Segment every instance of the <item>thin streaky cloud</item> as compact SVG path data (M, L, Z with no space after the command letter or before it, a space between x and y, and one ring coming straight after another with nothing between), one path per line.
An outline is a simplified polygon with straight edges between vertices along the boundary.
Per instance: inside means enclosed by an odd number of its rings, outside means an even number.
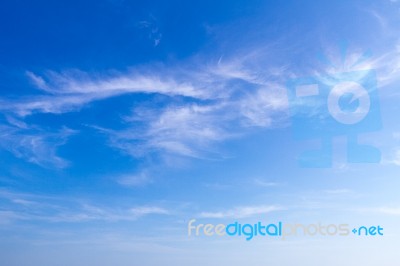
M231 85L231 80L241 80L247 83L247 87L241 88L251 93L250 87L255 86L264 91L269 92L270 107L275 108L281 107L281 102L285 96L273 91L278 89L280 93L284 92L283 86L279 86L279 83L273 84L269 79L273 76L283 81L286 75L284 70L276 71L277 67L271 68L271 72L262 72L258 69L243 63L243 59L239 60L234 59L223 63L221 62L212 67L199 65L190 69L180 67L176 67L174 72L170 69L155 69L157 74L152 74L152 66L143 69L142 73L138 70L117 73L113 71L103 74L90 73L77 70L72 70L60 72L47 71L41 75L28 71L26 75L37 88L43 91L45 95L35 95L17 100L9 99L2 99L2 110L24 116L37 112L62 113L77 110L87 103L120 95L135 93L157 93L169 96L181 96L204 100L226 98L238 89Z
M285 209L281 207L273 205L263 205L259 206L250 206L238 207L231 209L222 211L214 212L203 212L199 214L199 217L204 218L217 218L221 219L228 218L245 218L254 216L259 215L267 214L271 212L283 210Z
M377 211L383 214L393 215L398 216L400 216L400 207L380 207L382 208L378 208Z
M256 179L255 178L254 183L256 186L265 187L276 187L282 185L281 183L275 182L266 181L261 179Z
M130 209L130 212L134 214L136 216L141 216L154 214L158 214L169 215L170 213L168 210L160 207L150 206L141 206L143 207L138 207Z
M110 208L109 206L89 203L84 199L75 197L71 198L63 196L49 196L15 192L6 190L0 190L0 197L3 201L2 211L0 215L8 224L14 224L20 221L38 221L50 223L83 223L93 221L113 222L128 221L135 221L144 218L149 215L172 215L172 213L167 207L156 204L144 204L140 205L136 204L126 204L127 206L116 208Z
M363 213L372 213L381 215L396 216L400 216L400 207L395 206L391 205L393 206L385 206L366 208L361 208L355 209L355 211Z
M34 95L16 100L8 99L0 99L0 109L9 114L10 120L14 119L12 113L20 117L23 124L23 117L36 113L56 113L60 114L80 109L93 101L103 100L120 95L135 93L156 93L168 96L181 96L200 101L195 103L189 101L184 104L176 105L172 97L170 103L164 108L142 112L137 108L128 120L128 127L123 130L105 130L109 135L110 145L133 156L138 157L154 152L165 152L190 157L199 158L208 157L207 153L219 153L213 149L214 144L239 135L248 127L268 128L287 118L287 98L285 89L282 83L287 75L286 68L270 67L271 74L261 73L248 62L254 55L239 59L225 60L221 59L213 66L193 68L181 75L167 71L158 71L157 75L144 74L152 71L137 72L131 71L124 73L98 75L76 70L60 72L48 71L41 76L27 71L27 75L36 86L43 91L44 95ZM387 55L364 62L360 68L387 68L387 59L399 60L389 53ZM39 154L40 139L47 136L25 137L26 142L33 143L30 148L35 150L29 151L29 144L24 149L26 153ZM393 66L389 74L379 76L381 86L393 82L397 77L398 68ZM349 53L349 66L363 54L360 53ZM240 87L231 87L231 80L240 80L245 83ZM40 164L44 159L32 155L30 161ZM143 127L139 129L133 123L129 125L129 121L142 121ZM55 156L54 164L65 165L61 158ZM17 156L25 158L24 153L13 151ZM325 68L326 72L333 71ZM235 96L239 91L240 97Z
M110 71L110 73L98 74L74 70L58 72L47 71L40 75L27 71L26 75L42 94L34 94L17 99L7 98L0 99L0 110L7 115L9 123L18 128L19 135L18 139L25 143L22 152L15 149L11 151L17 156L38 164L48 164L49 157L43 156L47 139L51 137L47 132L38 132L33 136L23 132L21 127L32 128L25 122L29 116L39 113L63 114L73 111L79 111L83 108L91 108L90 103L121 95L143 93L164 95L168 97L168 102L165 107L159 108L152 106L146 109L135 108L130 117L122 117L120 121L128 126L124 129L118 130L102 128L101 132L108 134L110 145L133 156L138 157L154 152L165 152L193 158L204 158L220 152L214 149L214 144L242 134L242 130L251 127L271 127L287 106L287 102L284 87L277 82L268 82L269 76L252 69L243 59L221 60L213 67L198 66L187 69L177 68L154 71L152 66L144 67L142 73L138 70L123 72ZM54 146L52 142L48 148L55 147L51 151L53 162L58 167L66 167L66 161L56 155L56 147L62 145L68 137L65 133L63 140ZM176 103L176 96L186 97L185 102ZM242 85L231 86L233 80L242 80ZM285 73L275 71L273 75L283 76ZM139 128L135 125L138 121L143 125Z
M324 193L337 195L338 194L346 194L353 193L353 191L349 189L343 188L341 189L335 189L325 190L323 191Z
M76 131L66 128L62 128L54 132L49 132L36 126L32 126L29 128L25 123L11 120L11 124L5 125L0 125L0 133L1 137L0 141L0 145L3 149L7 150L19 158L21 158L29 162L45 167L52 167L63 168L68 166L68 162L57 155L57 148L65 144L70 136L77 133Z
M391 159L391 163L396 164L394 165L400 166L400 148L399 148L395 151L392 161Z
M121 177L118 178L117 182L121 185L129 187L141 187L149 184L153 182L153 180L149 174L148 171L142 170L141 172L134 174L129 175L125 175Z

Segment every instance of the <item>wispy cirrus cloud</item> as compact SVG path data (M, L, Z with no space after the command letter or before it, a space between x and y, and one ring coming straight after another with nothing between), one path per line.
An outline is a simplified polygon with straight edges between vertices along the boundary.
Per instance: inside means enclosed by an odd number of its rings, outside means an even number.
M167 98L161 107L155 103L147 106L133 106L130 116L123 116L120 121L125 127L118 129L93 126L109 136L109 144L114 147L136 157L155 152L165 152L185 156L200 158L216 152L214 144L239 135L245 130L254 127L269 127L274 125L275 118L281 116L287 105L285 91L277 80L283 75L282 71L260 72L245 61L254 59L254 55L251 57L224 61L220 59L216 64L189 66L182 65L171 68L157 66L148 66L124 72L111 71L107 73L99 74L73 70L58 72L48 70L41 75L28 71L27 76L38 91L18 98L0 98L0 110L10 118L25 124L27 118L33 115L46 113L62 115L73 111L78 112L83 108L92 108L91 103L129 94L139 94L162 95ZM56 135L44 132L31 135L19 128L16 132L4 125L3 132L8 132L8 136L25 143L23 151L13 150L13 154L39 164L49 159L40 150L56 147L51 152L54 164L63 165L63 160L55 155L55 149L67 141L67 129L60 136L63 141L45 143Z
M111 145L120 149L134 156L141 156L148 153L161 151L179 155L199 158L206 153L213 149L209 146L213 143L224 140L235 134L227 131L226 122L232 119L218 114L218 111L223 107L219 106L201 106L197 104L188 104L183 106L169 106L155 113L136 109L130 118L136 120L126 130L118 131L108 131L110 137ZM144 123L143 128L134 130L137 121Z
M279 116L284 116L287 105L285 90L276 80L276 76L282 79L283 71L273 71L267 74L258 73L258 70L249 68L242 60L236 60L225 63L220 60L216 65L182 70L181 68L157 71L158 74L139 74L134 72L111 74L107 76L99 76L77 71L59 73L48 71L43 78L30 72L28 75L38 88L47 94L39 96L17 102L10 102L3 108L22 116L39 112L62 113L80 109L88 103L120 95L141 93L160 94L168 97L166 103L161 106L154 105L148 106L135 106L129 116L124 116L121 122L125 125L125 129L104 128L93 126L108 135L112 146L134 156L141 156L154 152L166 152L179 155L199 158L215 152L213 145L225 140L241 134L243 130L254 127L272 127ZM273 82L269 81L270 76L275 77ZM185 97L184 100L175 97Z
M356 209L356 211L364 213L371 213L383 215L396 216L400 216L400 207L394 205L390 206L384 206L365 208L360 208Z
M129 187L139 187L152 183L153 181L151 177L147 171L143 170L139 172L139 173L127 175L122 176L118 178L117 182L121 185Z
M378 208L376 211L383 214L391 215L400 216L400 207L380 207L382 208Z
M229 139L241 136L246 128L259 127L263 128L272 126L275 114L282 111L282 105L273 103L275 99L266 95L258 96L249 95L237 101L222 101L217 103L209 104L187 103L183 105L176 105L172 104L155 112L150 109L144 110L140 108L134 110L129 118L124 119L128 125L127 129L118 131L102 129L103 132L107 132L110 137L110 144L134 156L141 156L147 153L160 151L190 157L200 158L214 154L219 154L213 145ZM138 122L142 122L143 128L136 127Z
M282 184L282 183L267 181L260 179L255 179L254 181L254 185L261 187L274 187L281 186Z
M400 148L398 148L394 153L391 160L388 160L387 162L395 165L400 166Z
M29 115L35 113L63 113L78 110L90 102L101 100L120 95L139 93L157 93L172 96L176 95L201 99L206 98L210 98L209 92L196 87L188 80L177 80L173 77L150 74L146 75L133 72L104 75L91 74L77 70L69 70L71 71L60 72L48 71L42 76L27 71L27 75L38 89L42 90L45 94L41 95L34 95L16 100L11 99L3 100L1 109L22 116Z
M7 122L3 124L0 124L0 133L1 137L0 142L0 147L12 153L17 157L44 167L54 167L62 168L68 165L67 161L57 155L57 147L58 147L66 143L67 139L72 135L77 133L77 132L66 127L50 132L38 126L28 124L20 120L9 117Z
M148 38L152 41L155 47L159 45L161 41L162 37L162 34L158 25L159 24L157 20L154 15L150 14L148 18L149 19L138 21L137 26L138 28L146 31L147 33Z
M0 190L0 199L2 202L2 208L0 211L0 222L11 223L21 221L39 221L53 223L82 223L96 221L106 221L110 222L129 221L135 221L150 215L172 215L171 211L165 207L153 204L135 205L130 207L128 206L117 208L96 204L90 204L81 199L64 197L60 196L47 196L13 192L5 190Z
M325 190L322 192L324 192L328 194L338 195L345 194L353 193L353 191L349 189L345 188L341 188L337 189L333 189Z
M218 153L216 144L241 135L251 128L268 128L278 125L285 125L288 115L285 82L288 78L296 76L288 66L273 66L260 61L268 61L264 55L255 52L226 59L222 57L216 62L185 62L172 66L149 65L121 72L111 71L104 73L92 73L75 70L58 72L49 71L39 74L27 71L27 76L41 93L16 99L0 99L0 110L23 121L25 117L38 113L51 113L62 114L96 106L88 104L118 96L137 94L162 95L164 100L161 104L155 102L143 106L139 103L132 104L130 114L121 116L121 128L93 126L108 136L110 145L130 155L138 157L155 152L164 152L189 157L202 158ZM381 56L375 57L361 51L354 50L347 53L346 61L342 62L342 56L328 50L328 55L332 62L311 74L330 73L354 69L376 69L379 73L379 87L384 87L397 81L400 68L398 50L390 51Z
M161 214L166 215L170 214L170 212L164 208L152 206L140 206L142 207L138 207L130 209L130 212L134 214L134 215L138 217L147 215L156 214Z
M93 126L108 136L110 145L130 155L138 157L157 152L161 152L197 158L202 158L218 154L215 144L240 136L252 128L268 128L277 125L285 125L288 116L286 91L284 85L287 78L295 75L285 66L266 66L261 61L266 59L255 52L250 54L227 59L220 58L218 62L190 64L186 63L168 68L164 66L146 66L123 72L91 73L75 70L57 72L48 70L40 75L32 72L27 72L27 76L40 92L16 99L8 98L0 98L0 110L10 117L15 117L21 121L30 116L39 113L63 114L73 111L80 111L83 107L92 108L88 104L118 96L133 94L165 95L165 101L160 105L156 103L141 106L136 103L130 115L121 117L120 121L123 127L119 129ZM379 76L381 86L394 83L398 75L398 56L394 56L392 52L377 58L363 58L363 53L349 53L347 65L352 67L361 57L360 68L376 69L384 74ZM322 72L338 71L328 66Z
M265 214L276 211L282 210L285 209L279 206L271 205L261 205L259 206L250 206L238 207L231 209L222 211L214 212L203 212L199 214L199 217L204 218L241 218L252 217L252 216Z
M130 70L126 72L117 72L113 71L103 74L90 73L77 70L72 70L60 72L47 71L41 75L28 71L27 76L38 89L42 90L46 94L40 95L33 95L29 97L16 100L8 99L4 103L2 110L11 112L23 116L35 113L63 113L77 110L88 103L120 95L137 93L160 94L168 96L181 96L199 100L209 100L224 101L229 100L234 104L233 97L243 98L238 104L243 106L248 100L251 105L265 105L270 111L287 107L284 86L270 80L279 78L283 82L285 73L284 69L277 71L271 68L271 72L254 69L244 63L243 59L224 62L220 61L213 65L200 65L193 67L178 66L173 69L152 66L144 67L139 70Z

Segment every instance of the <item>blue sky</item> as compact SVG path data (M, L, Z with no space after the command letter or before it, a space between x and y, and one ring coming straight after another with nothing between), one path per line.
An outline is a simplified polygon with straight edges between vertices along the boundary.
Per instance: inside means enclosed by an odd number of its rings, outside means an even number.
M394 0L368 1L153 1L145 2L117 0L93 1L43 1L3 1L0 6L0 258L7 266L86 265L294 265L397 265L400 209L399 185L400 147L399 105L400 63L400 2ZM336 77L338 73L360 73L365 70L374 72L374 94L372 126L364 124L333 134L331 164L324 167L302 167L298 158L306 150L319 147L321 139L342 129L340 125L325 124L326 99L307 102L292 102L287 86L289 81L313 80L329 87L329 77ZM202 222L262 221L313 222L384 225L386 235L375 239L299 238L282 241L261 238L250 242L234 238L188 238L187 224L192 218ZM376 147L382 153L378 163L348 163L347 134L357 130L358 142ZM329 133L317 133L303 126L308 121ZM352 75L355 81L364 81L366 76ZM311 137L305 139L297 138L310 133Z

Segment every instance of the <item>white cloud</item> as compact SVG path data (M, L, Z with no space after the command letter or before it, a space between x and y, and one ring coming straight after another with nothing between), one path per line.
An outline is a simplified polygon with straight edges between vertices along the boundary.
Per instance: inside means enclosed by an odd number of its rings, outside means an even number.
M56 151L59 146L64 145L70 135L77 133L76 132L67 128L63 128L54 132L48 132L36 126L31 126L30 128L23 122L16 120L8 120L12 122L7 125L0 125L0 133L1 137L0 142L0 147L12 153L17 157L44 167L54 167L62 168L67 166L68 162L57 155Z
M48 71L43 78L29 71L27 75L36 85L40 89L49 94L44 95L24 97L18 100L4 99L0 100L1 105L0 110L17 114L21 116L25 116L34 113L63 113L78 110L86 104L91 102L125 94L138 93L158 93L171 96L176 96L176 95L201 99L205 99L210 98L209 91L194 87L189 80L184 80L180 81L168 76L164 77L149 75L141 75L133 72L101 77L76 70L59 73L52 71Z
M141 93L163 95L165 101L158 107L156 102L146 107L136 106L129 117L125 117L121 122L126 128L118 130L96 127L109 136L109 144L133 156L141 156L154 152L163 152L192 157L201 158L219 154L216 144L231 138L240 136L250 128L267 128L286 123L288 102L284 85L287 78L296 76L285 66L271 66L264 50L256 50L247 54L239 54L229 58L222 57L216 62L199 62L198 58L182 62L178 65L166 66L153 64L122 72L112 71L105 73L91 73L75 70L57 72L49 71L39 74L27 71L26 75L41 92L16 99L0 98L0 111L12 117L20 117L21 121L27 116L38 113L54 113L61 114L73 111L78 111L90 103L118 96ZM393 50L379 57L369 58L359 51L349 52L343 70L329 66L314 74L335 72L344 70L365 69L376 69L379 73L379 87L383 87L399 79L400 67L400 57L398 51ZM152 19L140 22L139 27L150 29L155 27ZM341 65L341 55L329 53L334 65ZM41 142L37 140L27 140L28 143ZM46 139L45 133L42 139Z
M256 215L260 215L267 214L274 211L284 210L281 207L272 205L264 205L260 206L253 206L239 207L229 210L217 212L203 212L198 215L202 218L242 218L251 217Z
M153 43L154 46L158 46L162 38L162 33L161 33L159 28L157 19L152 15L150 14L148 19L146 20L139 21L137 24L137 27L141 29L146 30L148 37Z
M126 119L127 122L134 122L125 130L120 131L108 130L102 130L110 135L111 145L120 149L134 156L141 156L147 152L161 151L174 154L198 158L206 157L218 153L213 144L236 137L241 136L243 127L268 127L272 125L272 113L281 111L280 107L272 106L268 101L274 101L274 97L255 97L249 96L238 101L204 105L189 103L179 106L175 106L171 105L157 112L149 110L138 109L133 112L131 117ZM143 122L145 127L140 130L137 126L138 121Z
M167 210L163 208L152 206L145 206L143 207L138 207L130 209L130 212L134 215L138 217L148 215L156 214L167 215L171 213Z
M400 207L391 207L384 206L380 207L364 208L357 209L357 211L362 212L366 212L382 214L386 215L395 216L400 216Z
M382 207L378 209L377 210L377 211L384 214L393 215L399 216L400 214L400 207L395 208L391 207Z
M13 211L6 211L0 210L0 224L9 224L16 220L24 218L19 214Z
M391 161L391 163L396 164L394 165L400 166L400 148L396 150L394 156L394 157Z
M15 221L25 220L32 221L39 221L57 223L78 223L94 221L108 221L112 222L127 221L135 221L149 215L172 215L169 210L161 206L145 204L132 207L126 207L112 208L108 206L89 204L85 200L74 198L72 199L60 196L48 197L40 195L16 193L5 190L0 190L0 198L6 199L0 212L0 221L2 217L8 223Z
M267 87L262 88L254 92L250 93L246 96L241 99L238 104L240 109L241 115L246 118L246 124L250 126L268 127L272 125L274 118L272 114L276 113L280 113L284 114L284 112L287 108L288 104L285 89L278 84L266 84Z
M163 208L154 206L145 206L137 207L129 209L116 209L104 208L96 206L84 205L77 209L60 211L54 214L48 214L44 213L40 215L36 214L32 214L26 215L27 219L36 220L40 220L50 222L78 223L94 221L108 221L112 222L127 221L135 221L146 216L151 215L170 215L169 211Z
M375 10L369 10L369 11L371 14L377 21L381 27L383 31L387 31L388 29L388 22L384 15L381 14ZM394 1L392 0L391 0L392 2Z
M165 100L163 106L157 106L155 103L146 107L136 106L130 116L122 118L121 122L126 128L117 130L93 126L109 136L110 145L133 156L142 156L154 152L161 152L190 157L201 158L212 156L220 156L216 144L228 139L239 136L252 127L267 128L281 122L280 117L286 117L287 104L285 90L278 79L284 80L285 70L281 68L271 68L271 71L255 68L254 61L258 57L254 54L230 60L220 60L214 65L186 63L173 67L147 66L124 72L111 71L105 74L97 74L74 70L58 72L48 71L40 75L28 71L26 75L41 92L14 99L0 99L0 110L14 121L20 123L20 129L28 116L39 113L47 113L62 114L79 110L91 103L117 96L141 93L163 95ZM49 149L54 164L61 165L66 163L56 155L56 147L64 143L68 134L60 134L62 141L56 142L45 142L55 136L44 131L31 136L19 129L18 133L8 135L25 144L23 151L13 150L13 154L40 164L46 157L39 159L39 154L45 154L44 149ZM268 81L273 76L274 82Z
M338 189L324 190L323 192L328 194L332 194L336 195L341 194L348 194L353 192L352 190L343 188L344 189Z
M141 206L133 208L127 209L120 208L118 209L113 208L113 209L90 205L85 204L79 209L58 212L54 215L48 215L38 216L37 219L52 222L79 222L102 221L109 221L113 222L126 221L135 221L149 215L170 215L170 212L166 209L161 207L155 206Z
M263 187L275 187L281 185L281 183L274 182L270 182L259 179L255 179L254 182L255 185Z
M396 146L397 147L390 147L390 148L386 153L386 155L382 161L383 164L390 165L400 166L400 147ZM393 136L397 141L395 134L394 136ZM391 146L393 146L393 143L390 143Z
M142 117L147 123L147 127L142 136L142 150L159 150L180 155L192 157L201 157L203 152L211 149L210 144L217 141L225 140L233 135L224 128L229 119L217 113L223 108L221 105L207 106L202 106L195 104L189 105L168 107L155 116ZM123 136L130 136L129 133Z
M363 77L363 72L357 73L357 71L368 70L376 71L378 84L377 85L379 89L385 88L389 85L392 85L399 81L400 65L400 54L398 48L399 41L398 41L387 48L385 53L378 55L372 54L374 53L368 50L351 49L347 49L345 54L341 55L339 51L335 51L336 49L329 48L322 59L323 63L322 67L314 72L313 75L317 77L322 74L335 76L335 73L356 71L352 75L352 80L361 80ZM331 83L336 81L334 80L325 79L320 81L328 85Z
M189 102L180 105L172 103L155 111L151 108L135 108L131 116L125 118L125 122L133 124L125 130L121 131L106 130L110 135L111 145L119 148L134 156L140 156L147 152L160 151L186 156L200 158L218 154L214 144L229 139L240 136L245 128L254 127L270 127L280 120L276 117L284 117L287 106L286 96L283 88L276 84L266 84L265 86L245 91L242 97L230 99L228 96L208 102L197 103ZM145 128L139 129L136 122L143 122Z
M138 187L146 185L152 182L152 180L147 171L143 170L140 173L131 175L126 175L119 178L117 182L122 185L124 186L133 187Z

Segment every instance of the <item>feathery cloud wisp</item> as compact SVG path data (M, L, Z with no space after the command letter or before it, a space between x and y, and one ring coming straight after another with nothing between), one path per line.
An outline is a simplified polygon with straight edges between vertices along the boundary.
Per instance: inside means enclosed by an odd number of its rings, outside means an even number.
M203 212L198 215L202 218L240 218L253 217L251 216L266 214L275 211L283 210L283 208L278 206L270 205L263 205L261 206L253 206L239 207L229 210L217 212Z

